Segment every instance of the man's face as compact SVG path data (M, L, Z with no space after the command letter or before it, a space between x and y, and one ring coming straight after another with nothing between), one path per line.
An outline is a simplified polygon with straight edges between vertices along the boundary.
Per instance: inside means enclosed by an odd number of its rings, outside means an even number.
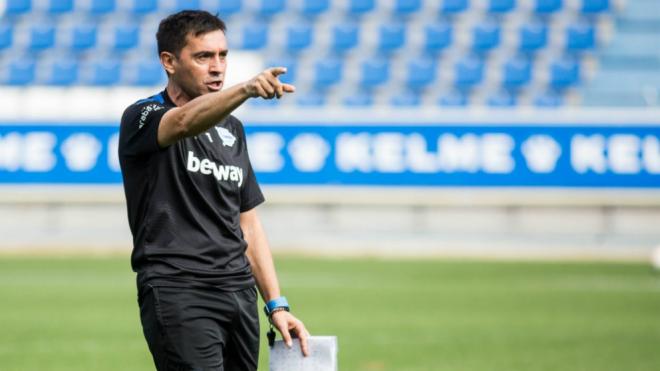
M173 71L169 71L171 75L170 77L183 91L187 95L189 99L193 99L198 96L212 92L221 91L225 77L226 65L226 59L228 51L226 38L224 32L220 30L216 30L196 37L190 33L186 38L187 42L184 48L180 52L178 58L174 57L172 63Z

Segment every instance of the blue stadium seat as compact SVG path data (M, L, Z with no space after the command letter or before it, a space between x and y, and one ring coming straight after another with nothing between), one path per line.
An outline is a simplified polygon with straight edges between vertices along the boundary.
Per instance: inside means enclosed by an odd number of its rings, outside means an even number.
M296 103L298 106L309 107L317 107L322 106L326 104L326 98L324 94L315 91L313 92L306 92L297 97Z
M507 88L517 88L526 85L531 81L532 69L532 65L528 59L521 57L513 58L505 62L503 66L502 77L502 85Z
M454 84L459 88L470 88L481 83L483 79L484 71L484 62L475 57L465 57L455 63L454 69L455 73Z
M474 26L472 33L473 33L473 48L475 51L482 52L489 51L497 47L500 43L500 28L499 24L493 21L485 21Z
M515 95L510 92L505 90L506 91L499 91L495 93L487 98L487 105L491 107L512 107L517 104L517 100Z
M94 24L90 23L82 23L74 26L71 30L71 47L74 51L81 52L89 49L95 46L97 41L97 35L98 33L97 28Z
M569 25L566 31L566 49L574 51L592 49L596 46L595 30L594 26L588 23L581 23Z
M272 16L278 14L282 12L286 9L286 5L285 0L260 0L260 4L258 10L259 13L264 16Z
M254 23L248 23L243 25L242 32L242 49L251 50L255 50L263 48L267 44L268 38L268 29L265 23L252 22Z
M413 107L421 105L421 100L419 94L411 91L407 91L394 95L390 100L390 105L397 107Z
M563 99L561 95L557 93L553 92L545 92L538 95L533 99L533 104L538 107L554 108L563 105Z
M421 0L396 0L394 6L394 10L397 15L408 15L416 12L421 9Z
M516 0L490 0L488 4L488 11L492 13L506 13L512 11L516 6Z
M388 23L382 24L379 28L379 35L378 46L379 50L384 52L388 52L396 50L400 48L405 44L406 40L406 32L405 25L401 23Z
M176 0L174 4L174 9L173 7L172 12L176 12L184 10L189 10L200 9L200 0Z
M221 18L225 18L233 15L240 12L242 8L242 0L219 0L219 4L216 8Z
M0 23L0 50L6 49L12 46L13 42L13 29L11 25L9 24Z
M586 14L589 14L605 12L610 9L610 0L582 0L581 11Z
M349 0L348 9L349 13L356 15L364 14L373 10L375 5L373 0Z
M359 29L357 24L349 22L334 25L332 29L332 47L335 51L340 52L346 51L351 49L358 45L359 37Z
M121 68L119 61L111 58L104 58L86 63L87 73L82 75L82 82L89 85L104 86L110 86L118 84L120 80Z
M48 85L65 86L69 86L77 83L79 70L78 61L74 58L64 58L52 61L47 66L47 75L45 83Z
M301 14L308 16L316 16L327 11L329 8L329 0L303 0L302 3Z
M453 91L442 95L439 99L438 102L439 105L449 107L462 107L467 106L469 102L469 98L464 92L458 91Z
M311 25L306 23L301 23L297 22L288 26L286 32L287 37L286 40L286 47L289 51L294 52L300 51L305 49L309 47L312 43L313 39L313 29Z
M31 0L6 0L5 14L8 16L18 15L30 12L32 8Z
M279 80L284 83L291 84L295 82L297 75L297 61L293 58L284 57L273 59L268 61L267 66L272 67L280 66L286 68L287 72L279 76Z
M162 66L158 60L152 59L139 60L135 63L127 63L123 64L124 71L121 75L126 76L131 76L129 83L136 86L154 86L162 84L166 81L166 74L164 71ZM126 71L129 67L132 71Z
M440 9L441 13L449 15L454 14L460 13L466 11L469 7L469 0L443 0L442 5Z
M332 58L325 58L318 61L314 64L314 84L319 87L326 88L336 84L341 81L343 72L343 64L340 59Z
M30 35L28 47L31 51L42 51L50 48L54 46L55 40L55 29L53 25L49 23L35 23L30 28Z
M437 66L435 59L427 58L416 58L408 61L407 68L406 83L409 88L416 89L423 88L435 81Z
M579 64L575 59L569 58L562 58L551 63L550 68L550 85L557 89L567 88L577 84L580 79L580 68Z
M144 15L150 13L156 12L158 9L158 0L132 0L132 5L130 9L134 14L139 15Z
M116 4L115 0L90 0L89 11L90 13L96 15L102 15L114 12L116 8Z
M360 91L346 97L342 100L343 105L351 107L368 107L373 105L373 99L372 95L365 91Z
M519 50L527 52L533 52L546 47L548 40L548 27L544 24L540 22L534 22L528 23L522 25L519 31Z
M424 29L425 35L424 48L427 52L434 53L443 50L452 44L453 36L453 30L450 23L433 23L425 26Z
M8 62L7 71L7 76L2 77L5 84L18 86L29 85L34 81L36 69L34 61L28 58L16 58Z
M140 30L137 24L120 23L122 24L116 24L113 31L114 35L113 48L117 51L126 51L135 48L139 43Z
M49 0L48 8L48 12L52 14L56 14L67 13L73 11L73 0Z
M368 88L380 85L389 80L389 63L386 59L378 58L371 58L362 62L361 67L361 78L360 82L362 86Z
M541 14L547 14L554 13L558 11L563 8L562 0L535 0L534 9L536 13Z

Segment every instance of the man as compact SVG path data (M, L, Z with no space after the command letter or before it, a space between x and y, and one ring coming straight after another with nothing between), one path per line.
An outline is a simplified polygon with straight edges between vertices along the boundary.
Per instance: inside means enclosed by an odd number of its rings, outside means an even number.
M308 355L307 339L309 335L302 322L289 313L287 300L281 296L270 250L255 207L264 201L248 158L244 129L240 121L229 114L248 99L255 97L270 99L294 92L295 88L278 80L278 75L287 72L281 67L270 68L248 81L222 91L228 54L224 22L205 11L181 11L160 22L157 37L160 60L168 76L167 87L163 92L127 107L121 121L119 152L130 225L134 240L132 267L137 273L138 298L143 331L158 370L256 370L259 346L259 327L255 282L267 306L266 311L271 322L290 347L292 334L299 337L303 354Z

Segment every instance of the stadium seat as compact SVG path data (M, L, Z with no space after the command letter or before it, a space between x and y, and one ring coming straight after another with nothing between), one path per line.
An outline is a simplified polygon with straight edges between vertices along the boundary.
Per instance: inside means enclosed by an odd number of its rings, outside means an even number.
M64 58L52 61L47 66L47 75L45 83L48 85L65 86L69 86L77 83L78 77L78 61L74 58Z
M544 24L540 22L524 23L519 30L519 50L526 52L533 52L546 47L548 40L548 27Z
M395 14L402 16L411 14L416 12L421 9L421 0L395 0L394 9Z
M372 95L367 92L361 91L363 92L357 92L344 98L342 101L343 105L350 107L367 107L373 105L373 99Z
M609 10L610 6L610 0L582 0L581 11L586 14L601 13Z
M314 65L314 84L319 87L326 88L336 84L342 80L343 64L340 59L332 58L327 58L317 61Z
M242 49L251 50L255 50L263 48L267 44L268 38L268 29L266 23L260 23L254 22L244 24L242 30Z
M525 85L529 83L531 79L532 69L532 65L528 59L521 57L513 58L505 62L503 66L502 77L502 85L507 88L517 88Z
M359 37L359 29L356 23L344 22L346 23L342 23L334 25L332 29L332 47L335 51L339 52L343 52L351 49L358 45Z
M240 12L242 8L242 0L219 0L219 3L216 8L218 13L221 18L225 18L233 15Z
M489 20L475 25L472 32L473 36L473 49L478 52L482 52L489 51L497 47L500 43L500 27L498 23Z
M441 13L449 15L461 13L467 10L469 6L469 0L442 0L442 4L440 8Z
M55 39L55 29L53 25L49 23L35 23L30 28L30 35L28 47L31 51L40 51L54 47Z
M82 82L89 85L106 86L116 85L120 80L120 70L121 66L119 61L109 58L102 59L91 61L86 64L87 72L80 77L84 80Z
M283 57L281 58L272 59L266 64L269 66L281 66L287 68L287 73L283 74L278 77L281 82L289 84L293 84L297 77L297 61L293 58Z
M71 41L70 46L73 51L79 52L87 50L95 46L97 42L97 35L98 33L97 28L94 24L90 23L85 23L81 24L77 24L70 30L71 34Z
M369 12L373 10L375 5L373 0L349 0L348 9L349 13L355 15L360 15Z
M309 24L305 23L300 23L296 22L288 26L286 32L286 48L291 52L297 52L303 50L307 48L312 44L313 38L313 28Z
M0 50L6 49L11 47L13 42L13 29L11 25L9 24L0 23Z
M549 14L554 13L562 9L563 3L562 5L562 0L535 0L534 11L539 14Z
M453 30L450 23L433 23L425 26L424 29L425 37L424 44L424 48L427 52L434 53L443 50L452 44L453 36Z
M123 23L115 25L114 30L114 35L113 46L114 50L119 51L124 51L132 49L136 47L139 43L139 38L140 34L138 25L134 24Z
M298 106L309 107L317 107L322 106L326 104L326 98L324 94L317 92L307 92L302 94L297 98L296 103Z
M416 58L409 61L407 65L406 85L413 89L417 89L425 87L435 81L437 66L435 59L429 58Z
M563 105L563 100L561 95L553 92L545 92L538 95L533 99L533 104L538 107L554 108Z
M172 12L176 12L184 10L189 10L200 9L200 0L175 0L173 9L171 9Z
M570 87L578 83L580 78L580 70L579 63L575 60L571 58L562 58L551 63L550 68L550 85L557 89L561 89Z
M103 15L114 12L116 8L116 4L115 0L89 0L89 13L96 15Z
M13 60L9 61L7 68L7 76L3 76L4 82L9 85L23 86L31 84L35 78L35 63L33 60L26 58L18 58Z
M361 73L362 73L360 82L363 87L369 88L384 84L389 78L389 64L386 59L378 58L371 58L362 62L361 67Z
M390 52L396 50L400 48L405 44L406 40L406 32L405 25L401 23L388 23L380 25L379 30L378 49L383 52Z
M584 22L581 23L569 25L566 31L566 47L568 50L575 51L593 49L596 43L595 34L595 28L590 24Z
M516 96L512 93L508 91L498 91L487 98L487 105L491 107L512 107L516 105L517 101Z
M329 9L329 0L302 0L301 9L301 13L306 16L316 16L325 12Z
M409 107L420 106L421 102L420 96L414 92L406 91L395 95L391 98L389 103L393 106L398 107Z
M282 12L286 9L286 5L285 0L259 0L258 13L264 16L272 16L278 14Z
M470 88L481 83L483 79L484 69L484 63L478 58L470 56L457 61L454 67L455 76L454 79L454 84L459 88Z
M58 14L67 13L73 11L73 0L49 0L48 8L48 12L52 14Z
M158 0L132 0L132 5L130 9L134 14L139 15L143 15L155 12L158 10Z
M464 92L458 91L449 92L444 94L439 98L438 103L440 106L453 107L462 107L468 105L469 101L468 96Z
M32 7L31 0L7 0L5 7L5 15L10 16L18 15L31 12Z
M516 6L516 0L489 0L488 7L488 11L492 13L506 13L512 11Z
M158 60L152 59L146 59L131 63L127 63L123 64L123 69L122 76L126 76L129 80L127 82L132 85L139 86L156 86L164 83L166 79L166 74L164 71L162 66Z

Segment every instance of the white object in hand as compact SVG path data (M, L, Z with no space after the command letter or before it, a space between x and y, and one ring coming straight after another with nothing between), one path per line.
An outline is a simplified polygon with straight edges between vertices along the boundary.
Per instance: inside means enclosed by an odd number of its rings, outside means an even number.
M338 371L337 358L337 338L334 336L309 336L308 343L310 354L308 357L303 357L301 349L299 339L293 339L293 346L289 349L282 340L275 341L274 345L270 350L270 356L269 367L270 371Z

